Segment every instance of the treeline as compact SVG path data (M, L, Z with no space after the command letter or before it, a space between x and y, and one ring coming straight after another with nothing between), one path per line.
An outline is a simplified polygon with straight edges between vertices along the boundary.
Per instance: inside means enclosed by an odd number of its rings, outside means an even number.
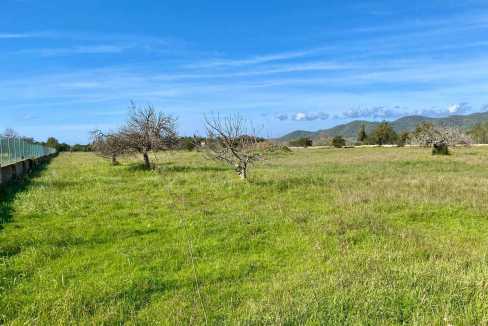
M60 142L57 138L53 137L49 137L46 141L40 141L36 140L32 137L22 136L18 133L12 129L6 129L0 136L11 139L16 138L21 139L29 143L41 145L56 149L58 153L59 152L91 152L95 151L91 143L87 144L77 144L71 145L64 142ZM191 151L196 149L197 145L206 142L206 137L198 136L176 136L175 139L174 145L171 149L178 150L184 150ZM257 141L262 142L266 140L263 138L257 137Z
M488 123L482 123L477 125L467 132L465 132L460 128L455 126L435 125L431 123L424 122L417 125L416 129L412 132L405 132L397 133L388 122L381 122L373 131L368 134L364 125L360 127L356 140L346 139L339 135L332 138L326 135L323 135L314 141L312 139L304 137L290 142L290 146L297 146L306 147L314 145L327 145L339 148L350 146L369 145L389 145L404 146L408 144L428 147L432 148L432 152L435 156L439 154L448 155L450 146L465 145L469 145L475 142L484 142L488 140Z
M488 121L484 121L486 122L481 122L477 124L472 128L470 129L468 133L472 138L475 143L482 144L488 144Z
M347 145L389 145L393 144L400 145L404 145L408 137L408 133L397 134L388 122L381 122L369 135L366 131L365 125L362 125L355 140L347 139L340 135L333 137L326 135L321 135L318 139L314 140L308 137L304 137L288 142L292 146L306 147L314 145L327 145L337 147L343 147Z
M374 129L368 133L365 125L361 126L355 139L345 138L340 135L333 137L324 134L312 139L308 137L304 137L290 141L288 145L300 147L318 146L322 145L338 147L366 145L392 145L403 146L407 144L431 146L437 141L441 141L454 145L464 145L473 143L484 144L488 143L488 122L483 122L476 125L467 131L455 126L435 125L431 123L424 122L417 125L415 130L411 132L403 132L397 133L389 122L382 122Z
M56 149L57 152L72 151L86 152L91 150L91 145L80 145L82 144L71 145L64 143L59 142L56 138L50 137L45 141L38 141L31 137L23 136L14 130L9 128L2 133L0 135L5 138L14 139L20 139L28 143L45 146Z
M61 143L55 137L51 137L45 142L37 142L30 138L29 140L34 143L41 144L49 147L54 148L59 152L93 152L94 150L91 143L89 144L78 144L70 145L66 143ZM179 136L175 138L173 149L178 150L185 150L190 151L194 150L198 146L195 144L205 142L206 138L205 137L185 136ZM260 138L261 141L264 141L264 138Z

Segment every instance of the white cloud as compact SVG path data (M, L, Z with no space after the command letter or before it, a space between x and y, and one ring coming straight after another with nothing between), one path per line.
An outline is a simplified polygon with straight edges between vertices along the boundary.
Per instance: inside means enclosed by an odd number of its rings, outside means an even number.
M377 106L373 107L368 107L351 109L347 110L342 113L342 117L350 119L362 119L366 118L373 119L388 119L397 118L403 116L408 113L405 109L398 106L394 106L393 108L389 108L384 106Z
M450 114L463 114L468 112L471 110L471 106L467 103L465 102L461 102L463 103L453 104L448 106L447 111Z
M302 121L306 119L306 114L303 112L299 112L293 115L293 120L298 121Z
M298 113L291 114L291 120L294 121L309 121L322 120L326 120L329 118L329 114L328 114L324 112L296 112ZM281 114L276 116L277 119L283 121L288 119L288 114Z

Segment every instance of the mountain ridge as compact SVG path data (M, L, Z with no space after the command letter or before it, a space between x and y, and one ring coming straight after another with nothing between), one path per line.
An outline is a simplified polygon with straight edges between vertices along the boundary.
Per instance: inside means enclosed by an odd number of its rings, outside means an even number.
M452 115L445 117L431 117L416 115L407 116L388 122L396 132L409 132L414 130L419 123L424 122L429 122L435 125L444 125L460 127L464 129L468 129L481 122L488 121L488 112L478 112L465 115ZM366 131L368 133L372 132L377 125L382 122L377 121L355 120L348 123L342 124L326 129L321 129L316 131L296 130L289 133L279 138L282 141L288 141L303 137L309 137L313 139L325 135L332 137L340 135L346 138L354 138L357 136L359 129L362 125L365 125Z

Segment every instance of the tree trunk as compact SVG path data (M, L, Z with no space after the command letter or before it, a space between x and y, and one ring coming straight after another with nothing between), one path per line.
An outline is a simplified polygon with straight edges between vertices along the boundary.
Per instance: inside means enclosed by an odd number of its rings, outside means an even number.
M116 154L112 154L111 159L112 166L113 165L118 165Z
M144 166L146 169L150 169L151 167L151 166L148 153L149 152L145 151L143 153L144 162Z
M239 174L241 180L246 180L247 178L247 165L240 165L238 170L238 174Z

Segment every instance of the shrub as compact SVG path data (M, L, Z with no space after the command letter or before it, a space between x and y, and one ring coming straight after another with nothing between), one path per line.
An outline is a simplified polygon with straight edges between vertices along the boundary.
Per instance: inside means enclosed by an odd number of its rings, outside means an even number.
M292 151L288 146L277 143L274 143L269 141L265 141L257 144L257 149L264 154L276 154L287 153L291 153Z
M195 137L180 137L178 140L177 148L181 150L185 150L190 151L195 150L198 145L205 141L204 137L193 136Z
M449 155L449 154L448 144L445 142L440 141L442 142L437 142L433 144L432 151L432 155Z
M341 148L345 146L346 144L346 143L345 139L341 136L335 136L332 141L332 145L337 148Z

